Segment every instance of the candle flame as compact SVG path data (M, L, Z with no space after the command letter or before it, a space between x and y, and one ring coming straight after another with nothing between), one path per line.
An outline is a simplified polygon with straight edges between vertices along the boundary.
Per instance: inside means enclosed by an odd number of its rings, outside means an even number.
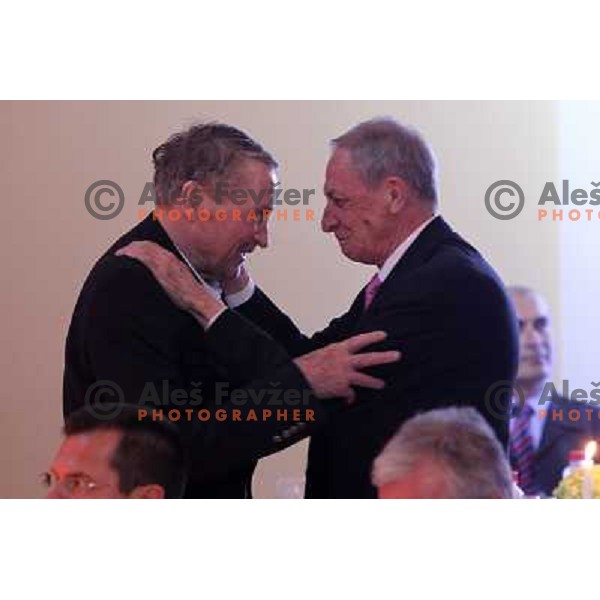
M585 460L588 461L592 461L596 453L597 448L597 444L596 441L592 440L587 443L585 447Z

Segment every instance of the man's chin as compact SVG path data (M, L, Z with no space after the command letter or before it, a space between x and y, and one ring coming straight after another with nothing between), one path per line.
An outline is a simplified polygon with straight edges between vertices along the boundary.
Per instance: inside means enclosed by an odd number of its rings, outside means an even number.
M551 373L544 370L542 371L538 371L534 373L528 373L518 377L516 383L525 390L532 390L539 389L541 394L548 383L553 383L552 380Z
M340 249L343 255L347 258L353 262L369 265L375 264L375 261L356 250L347 246L343 246L340 242Z
M346 241L337 239L340 250L344 256L353 261L360 262L357 257L355 249Z
M240 260L230 262L223 268L222 273L220 279L234 279L237 275L240 267L244 262L243 258L238 259Z

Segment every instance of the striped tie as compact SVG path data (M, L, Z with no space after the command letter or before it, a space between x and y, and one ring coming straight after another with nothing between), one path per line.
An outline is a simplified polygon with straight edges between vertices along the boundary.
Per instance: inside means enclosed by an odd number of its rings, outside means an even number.
M534 470L535 454L532 437L530 431L530 421L535 411L529 404L525 403L520 413L515 419L513 428L511 433L510 448L510 458L512 466L518 473L519 485L526 495L533 495L538 491L535 486L535 474Z
M367 311L379 289L382 283L377 273L369 282L365 289L364 302L364 310Z

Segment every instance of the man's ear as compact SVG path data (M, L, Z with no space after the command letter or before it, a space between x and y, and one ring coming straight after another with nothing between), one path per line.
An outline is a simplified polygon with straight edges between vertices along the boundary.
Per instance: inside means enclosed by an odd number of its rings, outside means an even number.
M164 488L160 485L156 484L149 484L145 485L138 486L132 490L132 491L128 496L129 499L165 499L165 492Z
M190 208L195 208L201 204L205 198L206 194L206 188L194 180L188 180L181 186L181 205Z
M405 183L402 179L395 177L388 177L384 183L384 189L389 212L393 215L397 215L402 210L406 203L407 195L407 188Z

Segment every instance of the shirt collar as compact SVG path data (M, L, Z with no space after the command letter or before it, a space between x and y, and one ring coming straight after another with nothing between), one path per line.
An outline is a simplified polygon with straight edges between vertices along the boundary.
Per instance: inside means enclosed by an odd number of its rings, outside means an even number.
M434 215L429 219L427 220L414 230L411 233L406 239L397 246L392 254L385 261L380 270L378 275L381 282L384 281L420 234L438 215Z

